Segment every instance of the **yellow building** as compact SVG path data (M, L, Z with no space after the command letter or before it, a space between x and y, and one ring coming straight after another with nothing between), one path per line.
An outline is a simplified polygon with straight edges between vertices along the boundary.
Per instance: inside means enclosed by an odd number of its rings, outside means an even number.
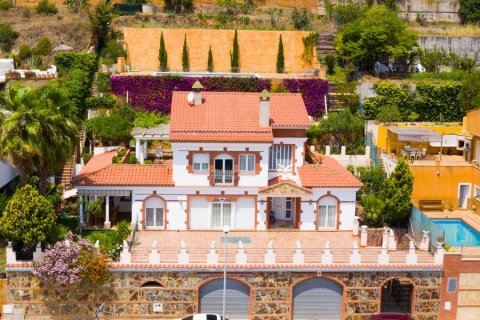
M377 148L377 152L387 173L391 172L395 167L398 157L402 156L409 159L410 169L414 177L414 184L412 197L414 204L418 206L421 200L440 200L444 209L467 210L472 210L480 212L480 169L477 164L480 163L480 109L469 111L461 123L444 123L440 124L428 123L398 123L386 125L368 122L367 131L372 138L372 142Z

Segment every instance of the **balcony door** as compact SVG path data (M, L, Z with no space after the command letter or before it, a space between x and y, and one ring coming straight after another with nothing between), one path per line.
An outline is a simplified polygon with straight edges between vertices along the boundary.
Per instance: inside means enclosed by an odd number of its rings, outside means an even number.
M219 157L214 160L215 177L215 184L232 184L233 182L233 159L224 157Z

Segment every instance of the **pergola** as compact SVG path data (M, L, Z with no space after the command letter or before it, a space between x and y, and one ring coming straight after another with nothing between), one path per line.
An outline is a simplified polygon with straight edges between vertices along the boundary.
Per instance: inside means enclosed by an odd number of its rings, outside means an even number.
M137 127L133 128L131 134L136 141L135 150L135 154L138 161L142 164L147 157L148 147L148 141L154 141L169 140L169 124L163 124L150 128L143 128Z

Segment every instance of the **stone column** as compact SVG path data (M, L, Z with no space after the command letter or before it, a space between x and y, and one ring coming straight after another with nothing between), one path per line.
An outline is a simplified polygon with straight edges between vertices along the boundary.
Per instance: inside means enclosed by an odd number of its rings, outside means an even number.
M136 142L135 153L137 159L140 163L141 157L141 142L139 138L136 138Z
M384 245L385 243L388 248L389 234L389 228L387 227L382 228L384 229L382 236L382 245L383 247L383 243Z
M81 196L79 198L80 207L79 208L79 218L80 224L83 224L84 222L84 206L83 201L84 203L84 198L85 197Z
M353 228L353 234L354 236L358 236L359 234L359 228L360 230L359 221L359 217L357 216L354 217Z
M429 235L429 231L427 230L423 230L422 238L420 244L420 250L424 251L428 251L430 239Z
M148 157L148 141L144 141L143 146L143 156L142 161L141 163L143 164L145 159L149 158Z
M109 229L111 228L110 215L110 206L109 202L110 198L109 196L105 196L105 216L104 229Z
M362 225L361 228L361 234L360 245L363 246L367 246L367 240L368 242L367 235L367 231L368 227L366 225Z

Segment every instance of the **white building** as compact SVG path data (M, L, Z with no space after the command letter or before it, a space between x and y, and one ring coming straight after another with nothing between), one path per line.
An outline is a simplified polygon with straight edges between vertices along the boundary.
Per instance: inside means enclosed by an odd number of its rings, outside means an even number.
M362 185L355 177L332 158L323 156L321 163L309 164L305 161L305 132L310 123L301 94L282 93L274 94L267 93L203 92L198 81L194 86L195 92L173 92L171 118L168 135L146 130L144 134L136 130L136 156L142 163L148 156L148 141L170 139L172 160L165 160L167 152L157 147L154 164L112 164L111 158L116 155L115 151L96 156L87 164L74 181L80 197L105 197L105 226L109 227L121 218L128 218L141 229L152 230L216 230L228 226L233 230L297 229L302 230L352 230L355 212L356 193Z

